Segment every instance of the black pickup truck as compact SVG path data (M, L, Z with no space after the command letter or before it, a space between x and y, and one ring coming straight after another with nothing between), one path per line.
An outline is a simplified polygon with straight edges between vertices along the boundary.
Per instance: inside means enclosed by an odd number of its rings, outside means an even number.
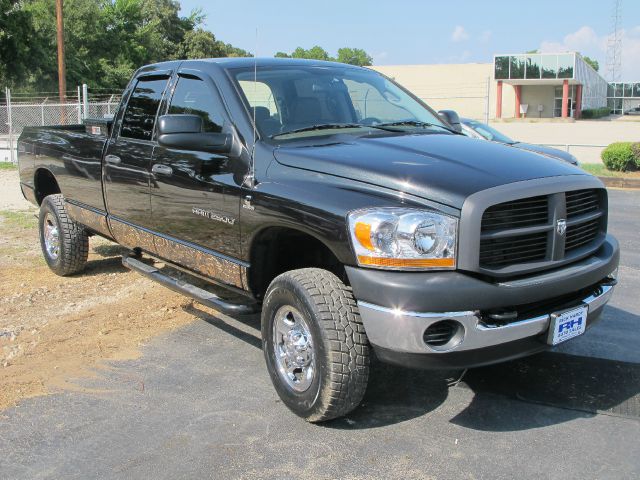
M373 70L328 62L281 59L216 59L160 63L139 69L126 89L114 118L68 127L26 128L18 141L21 187L26 198L39 206L40 237L45 260L57 275L80 273L87 259L89 236L101 235L131 250L123 264L222 312L240 316L261 310L261 329L266 364L277 393L291 410L313 423L348 414L360 403L368 383L370 356L401 365L426 368L465 368L503 361L539 352L583 333L598 319L616 284L619 245L607 231L607 192L600 181L573 166L538 154L465 137L408 91ZM225 287L231 295L215 295L203 280ZM187 277L169 274L154 259L187 273Z

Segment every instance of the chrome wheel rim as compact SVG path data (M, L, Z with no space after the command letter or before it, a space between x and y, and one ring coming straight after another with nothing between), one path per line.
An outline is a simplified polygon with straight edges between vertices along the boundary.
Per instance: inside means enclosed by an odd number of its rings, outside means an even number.
M48 213L45 216L43 224L44 230L44 242L47 255L53 260L58 259L60 248L60 240L58 224L56 218L52 214Z
M297 392L304 392L312 385L316 369L313 341L308 322L297 309L286 304L276 312L273 324L273 348L278 372L281 378L288 387Z

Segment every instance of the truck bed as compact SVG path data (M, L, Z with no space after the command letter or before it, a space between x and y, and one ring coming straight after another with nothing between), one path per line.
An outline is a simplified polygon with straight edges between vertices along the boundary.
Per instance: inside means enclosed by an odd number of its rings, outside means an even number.
M34 188L36 175L44 169L53 175L66 199L106 212L101 183L101 163L104 149L108 137L101 132L89 133L95 122L87 122L88 124L60 126L26 127L19 138L18 142L20 178L25 196L29 196L31 190L37 201L38 195Z

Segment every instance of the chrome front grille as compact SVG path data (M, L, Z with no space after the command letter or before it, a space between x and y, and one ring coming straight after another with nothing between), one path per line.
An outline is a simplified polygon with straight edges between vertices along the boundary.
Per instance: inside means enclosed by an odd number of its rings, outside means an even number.
M480 270L490 274L505 275L516 274L528 269L544 269L579 258L598 248L604 238L606 230L606 191L602 189L585 189L524 198L493 205L485 209L482 218L480 232L479 265Z

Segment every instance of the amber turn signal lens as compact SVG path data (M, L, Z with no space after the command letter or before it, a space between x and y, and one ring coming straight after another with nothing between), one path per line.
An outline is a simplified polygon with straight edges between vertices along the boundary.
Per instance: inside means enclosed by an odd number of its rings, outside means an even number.
M357 222L354 229L355 235L358 240L362 246L369 250L374 251L374 247L371 241L371 225L363 222Z
M405 259L383 258L358 255L358 260L361 265L366 265L382 267L400 268L404 267L413 268L455 268L455 259L451 258L429 259Z

